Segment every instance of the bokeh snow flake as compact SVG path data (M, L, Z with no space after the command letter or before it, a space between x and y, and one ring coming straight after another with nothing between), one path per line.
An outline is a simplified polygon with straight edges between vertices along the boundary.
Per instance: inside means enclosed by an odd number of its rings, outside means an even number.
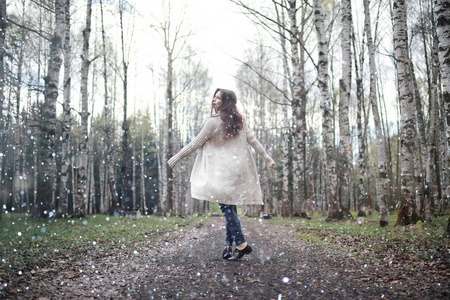
M288 283L290 282L290 278L286 276L282 277L282 282L287 284Z

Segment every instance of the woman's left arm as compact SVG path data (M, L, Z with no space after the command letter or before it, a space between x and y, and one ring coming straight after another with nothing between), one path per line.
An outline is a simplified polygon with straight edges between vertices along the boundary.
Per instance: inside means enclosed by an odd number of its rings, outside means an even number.
M181 149L178 153L168 160L169 166L173 168L181 159L188 156L203 145L212 135L216 127L212 118L209 118L198 135L187 145Z
M250 130L245 122L244 123L246 133L246 137L247 141L256 151L263 159L265 163L269 168L274 168L275 164L274 160L270 157L264 148L254 135L253 131Z

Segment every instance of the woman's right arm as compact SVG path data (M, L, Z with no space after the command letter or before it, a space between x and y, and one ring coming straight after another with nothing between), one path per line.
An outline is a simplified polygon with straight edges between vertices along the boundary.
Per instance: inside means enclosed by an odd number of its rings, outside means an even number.
M253 131L250 130L244 120L244 124L246 133L246 137L248 144L250 144L256 151L259 155L261 155L265 163L269 168L273 168L275 164L275 163L265 150L264 148L254 135Z
M168 160L169 166L173 168L181 159L188 156L203 145L212 135L215 129L214 121L213 118L209 118L198 135L187 145L181 149L178 153Z

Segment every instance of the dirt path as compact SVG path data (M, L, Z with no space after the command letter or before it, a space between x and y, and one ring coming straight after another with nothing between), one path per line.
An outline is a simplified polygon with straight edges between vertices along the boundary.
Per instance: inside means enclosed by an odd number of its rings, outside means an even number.
M238 262L224 261L221 257L224 234L224 218L209 218L195 229L180 231L176 234L166 235L160 244L134 250L124 249L119 255L110 255L96 251L88 254L85 260L67 262L63 260L56 262L44 269L35 270L33 274L24 274L19 283L18 298L55 299L123 298L144 299L349 299L448 299L450 288L447 271L432 270L408 272L394 261L385 261L385 267L381 268L379 263L373 265L337 249L329 251L309 246L299 238L294 237L291 229L251 219L242 219L242 227L247 240L255 251ZM64 265L69 265L70 269L65 269Z

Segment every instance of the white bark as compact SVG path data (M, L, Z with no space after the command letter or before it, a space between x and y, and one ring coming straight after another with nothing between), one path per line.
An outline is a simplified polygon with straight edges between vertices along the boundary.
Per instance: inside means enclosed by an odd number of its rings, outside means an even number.
M439 45L439 57L441 74L442 94L443 110L446 122L445 122L447 137L447 145L443 149L450 149L450 57L449 59L450 47L450 0L435 0L435 11L437 28L436 28ZM450 155L448 155L448 151L445 151L444 157L447 158L443 162L443 168L444 172L443 177L444 187L450 185L450 179L449 181L448 171L450 167Z
M131 160L132 166L132 175L133 173L132 182L132 210L135 211L137 210L136 199L136 166L137 162L136 157L136 152L135 145L133 145L132 150L132 156ZM133 127L136 128L136 126Z
M112 106L108 91L108 81L106 43L106 36L104 22L103 5L102 0L100 0L101 23L102 33L103 66L103 70L102 74L104 82L104 117L105 139L106 146L105 153L106 174L105 175L107 179L107 187L105 190L104 198L102 199L104 209L101 213L107 211L111 214L117 209L117 205L118 196L116 188L116 184L114 170L114 148L113 144L114 136L114 130L111 116Z
M359 179L359 186L360 194L358 198L358 216L366 216L367 193L366 184L366 169L365 152L366 147L365 136L363 128L363 122L364 102L362 82L361 78L357 75L356 85L357 95L357 120L358 142L358 151Z
M77 171L77 183L76 202L74 215L81 217L85 216L87 212L87 200L88 186L87 184L88 178L87 174L88 170L88 120L89 116L88 105L88 78L90 61L89 60L89 43L91 28L92 0L87 0L85 29L83 31L83 51L81 56L82 60L81 71L81 114L81 135L78 152Z
M124 30L123 17L125 4L124 0L120 0L119 4L120 28L122 61L121 61L123 73L121 77L122 78L123 94L123 111L122 134L122 160L121 165L122 185L121 206L121 210L129 210L132 193L130 182L132 182L131 165L132 164L129 152L129 127L130 125L128 121L127 111L128 105L128 71L129 63L125 47Z
M367 40L367 44L369 52L370 83L369 96L373 114L376 137L377 150L378 168L377 167L378 175L378 202L380 213L380 226L384 226L388 225L388 198L387 181L388 179L386 167L386 158L385 141L381 121L380 112L378 106L377 95L376 90L377 78L375 62L375 51L376 51L372 36L370 11L369 4L369 0L364 0L365 24L364 26Z
M142 215L146 215L149 213L146 205L145 190L146 187L145 182L145 160L144 153L145 155L144 148L145 148L144 141L144 132L143 130L144 126L141 126L141 152L140 154L141 158L141 162L140 183L140 210L142 214Z
M20 160L23 150L21 139L21 127L20 125L22 121L20 117L20 104L21 100L22 80L22 70L24 58L24 48L20 46L17 61L17 80L16 103L16 121L14 125L14 147L13 145L14 153L14 172L13 191L13 195L14 205L19 208L19 212L21 210L23 197L22 195L23 191L21 188L22 183L24 174L20 170ZM25 18L25 3L23 3L23 8L22 15L23 13L22 24L25 24L25 20L23 18ZM25 31L23 28L21 31L21 38L22 42L25 42ZM0 105L0 111L2 108Z
M290 135L288 115L288 106L284 104L283 109L283 116L282 139L282 152L283 156L282 161L282 170L281 205L281 217L288 217L290 213L289 181L289 167L290 163L289 154L289 143ZM284 95L288 95L288 88L287 83L290 81L287 49L286 48L286 44L285 31L281 25L285 23L285 19L284 10L281 11L281 16L277 8L277 6L275 3L276 14L277 12L278 29L280 37L280 42L282 49L283 73L286 78L282 82L282 90Z
M51 212L54 208L55 199L56 173L55 155L56 155L55 143L56 121L56 103L58 95L59 81L60 72L62 61L62 50L64 33L65 13L65 0L55 0L55 25L53 35L50 41L50 54L48 64L47 76L45 78L45 89L44 94L45 102L43 114L42 118L45 122L41 132L41 138L46 144L43 149L44 156L41 163L44 167L44 193L41 197L41 214L46 215Z
M293 129L293 158L293 215L300 216L302 212L302 205L305 199L304 180L304 137L306 128L303 121L302 110L303 105L302 100L305 93L305 83L302 74L302 65L303 61L300 61L299 44L300 33L298 27L296 15L298 8L295 0L289 0L288 12L290 23L290 37L291 53L292 75L291 81L292 89L292 107Z
M393 28L395 57L397 61L398 74L397 81L399 91L400 113L401 113L400 124L401 160L401 202L396 223L396 225L407 225L416 223L415 206L415 184L414 177L415 167L414 163L415 157L416 126L415 121L415 106L413 101L412 80L410 62L407 46L407 30L406 13L407 9L405 0L395 0L393 3L393 18L394 24Z
M331 109L331 101L328 83L329 83L328 66L328 43L325 34L325 29L322 11L322 4L320 0L314 0L314 5L315 26L318 40L318 51L319 55L318 64L318 79L321 98L322 118L323 145L325 152L325 187L329 208L328 219L334 219L338 216L339 210L337 195L336 191L337 189L336 160L333 142L333 117Z
M63 123L61 127L62 132L61 133L62 140L61 149L61 158L62 162L60 179L61 181L59 193L59 202L57 210L57 215L64 217L66 217L68 213L68 196L69 192L67 183L68 179L68 170L71 163L70 143L71 121L71 63L72 55L71 51L70 14L70 0L66 0L66 17L65 15L66 25L64 43L64 86L63 93L64 97L63 110Z
M6 51L5 43L7 27L7 21L6 0L0 0L0 138L4 140L4 127L3 108L5 97L4 89L5 83L5 68L4 59ZM0 181L2 178L1 171L0 173ZM0 212L1 214L2 209L1 207Z
M341 205L347 206L350 200L351 180L351 176L353 168L353 155L350 132L349 117L349 105L350 101L352 69L351 52L351 25L352 19L351 4L351 0L341 0L342 22L341 43L342 55L342 78L339 82L340 99L339 102L339 130L340 152L340 161L339 166L341 170L341 183L340 187Z

